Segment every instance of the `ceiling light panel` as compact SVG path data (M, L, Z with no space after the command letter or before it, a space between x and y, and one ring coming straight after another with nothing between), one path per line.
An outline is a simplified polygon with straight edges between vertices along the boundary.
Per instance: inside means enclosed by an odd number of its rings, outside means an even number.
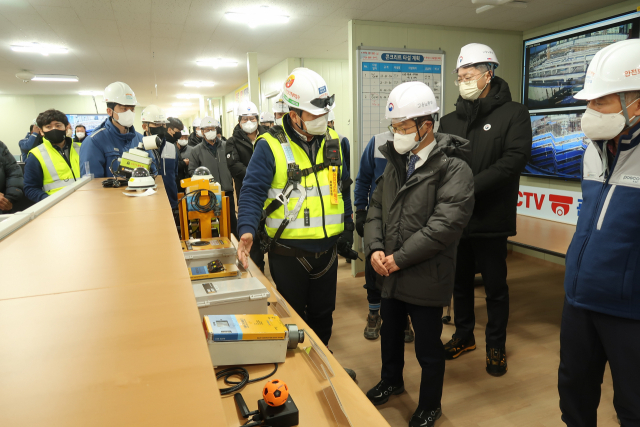
M61 82L78 82L79 80L77 76L69 75L63 75L44 74L40 75L35 75L30 81L40 81Z
M223 67L235 67L238 65L238 61L232 60L231 59L215 58L216 59L197 60L196 63L201 66L210 66L215 69Z
M184 85L186 87L193 87L197 88L204 87L212 87L216 84L215 83L211 81L188 81L190 82L185 82Z
M63 54L68 53L68 49L63 47L56 46L50 45L45 45L37 43L21 43L23 44L11 45L11 50L16 52L33 53L38 53L44 56L48 56L50 54Z
M175 107L187 107L192 105L192 103L190 102L175 102L177 103L172 103L172 106Z
M179 99L197 99L202 95L196 94L179 94L175 96Z
M289 16L282 14L267 6L262 6L258 7L236 12L229 12L225 13L225 17L229 20L235 22L247 24L251 29L261 25L284 24L289 22Z

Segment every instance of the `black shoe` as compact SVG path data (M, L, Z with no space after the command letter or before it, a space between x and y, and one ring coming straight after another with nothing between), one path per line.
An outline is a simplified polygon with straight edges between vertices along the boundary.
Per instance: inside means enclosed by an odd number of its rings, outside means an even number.
M404 333L404 342L406 343L410 343L414 341L415 340L415 336L414 332L411 327L410 317L408 315L407 317L407 322L406 327Z
M463 340L459 338L454 335L450 341L444 345L445 354L445 358L448 360L456 359L465 352L472 351L476 349L475 339L473 337L467 340Z
M380 405L386 403L391 395L396 395L400 394L404 392L404 385L393 386L383 380L381 380L375 387L369 390L366 394L370 401L375 405Z
M498 377L503 375L508 371L507 364L507 360L505 348L487 348L486 365L486 370L490 375Z
M423 410L418 408L412 417L409 423L409 427L432 427L435 425L435 421L439 419L442 415L441 407L431 411Z
M382 320L380 314L371 315L373 314L368 314L367 320L367 324L364 331L364 337L367 339L372 340L379 339Z

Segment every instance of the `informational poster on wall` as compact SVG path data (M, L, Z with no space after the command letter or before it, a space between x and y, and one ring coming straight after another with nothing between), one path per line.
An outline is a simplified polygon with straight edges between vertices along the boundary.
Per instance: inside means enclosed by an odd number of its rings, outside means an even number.
M520 185L519 190L517 208L517 213L528 216L569 224L576 225L579 217L582 203L582 193L578 192L526 186Z
M359 46L358 51L358 111L360 143L360 155L370 139L375 135L387 131L390 124L390 120L385 119L385 111L388 97L393 88L404 82L417 81L425 83L433 90L441 113L443 108L444 68L445 53L441 51L410 50L402 49L389 50Z

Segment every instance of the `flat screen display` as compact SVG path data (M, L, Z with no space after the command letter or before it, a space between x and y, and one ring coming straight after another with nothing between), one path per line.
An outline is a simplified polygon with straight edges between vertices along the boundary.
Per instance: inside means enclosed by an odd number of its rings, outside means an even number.
M640 23L640 12L634 12L525 41L524 48L523 101L530 111L545 110L565 110L585 106L586 101L576 100L573 96L583 88L587 69L592 59L598 51L614 43L631 38L638 38Z
M553 177L567 179L580 179L582 159L585 150L590 142L581 129L581 118L584 112L579 110L572 112L540 114L531 113L531 120L533 139L531 159L526 166L524 174L548 178Z
M67 118L75 134L75 127L78 125L84 125L87 131L87 136L91 135L94 129L96 128L108 118L108 114L86 114L78 115L66 114Z

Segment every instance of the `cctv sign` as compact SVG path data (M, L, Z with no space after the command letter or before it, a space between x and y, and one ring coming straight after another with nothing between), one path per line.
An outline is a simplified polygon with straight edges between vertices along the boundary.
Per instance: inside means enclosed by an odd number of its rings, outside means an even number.
M570 224L576 225L579 216L582 203L582 196L581 192L577 192L525 186L520 186L518 196L517 213L533 217Z

